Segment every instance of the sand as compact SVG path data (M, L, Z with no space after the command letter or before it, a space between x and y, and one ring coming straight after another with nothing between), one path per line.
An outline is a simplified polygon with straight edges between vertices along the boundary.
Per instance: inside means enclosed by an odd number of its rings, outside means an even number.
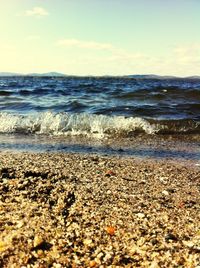
M151 160L114 157L80 154L44 153L0 153L0 267L12 268L19 267L152 267L200 267L200 166L190 163L184 163L167 160Z

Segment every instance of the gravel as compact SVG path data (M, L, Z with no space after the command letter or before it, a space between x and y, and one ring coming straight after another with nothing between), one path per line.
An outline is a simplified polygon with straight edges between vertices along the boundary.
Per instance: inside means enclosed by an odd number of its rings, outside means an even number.
M52 153L0 153L0 267L12 268L51 267L59 268L66 267L164 267L200 267L200 167L192 164L188 165L167 160L143 160L128 158L110 157L95 155Z

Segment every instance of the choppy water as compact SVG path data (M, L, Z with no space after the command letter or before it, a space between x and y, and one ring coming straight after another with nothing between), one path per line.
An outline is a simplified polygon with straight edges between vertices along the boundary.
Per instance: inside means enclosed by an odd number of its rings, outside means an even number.
M56 78L28 77L8 77L6 78L0 77L0 133L42 134L53 135L93 135L101 138L107 136L131 136L135 133L142 132L149 134L171 134L184 133L188 134L195 133L200 133L200 80L190 79L139 79L116 77L85 77L81 78L75 77Z

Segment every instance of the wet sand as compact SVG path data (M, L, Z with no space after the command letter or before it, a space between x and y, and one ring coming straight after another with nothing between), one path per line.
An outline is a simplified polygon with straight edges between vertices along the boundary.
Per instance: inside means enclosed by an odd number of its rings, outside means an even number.
M154 160L113 157L83 154L53 153L0 153L0 267L12 268L19 267L150 267L200 267L200 167L192 161L182 162L167 160Z

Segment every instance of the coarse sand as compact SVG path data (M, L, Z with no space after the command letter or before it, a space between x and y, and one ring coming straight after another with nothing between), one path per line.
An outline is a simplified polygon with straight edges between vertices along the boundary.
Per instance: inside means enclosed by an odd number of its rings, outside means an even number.
M0 267L9 268L53 267L57 268L68 267L155 267L200 267L200 165L188 164L167 160L151 160L83 154L63 153L0 153Z

